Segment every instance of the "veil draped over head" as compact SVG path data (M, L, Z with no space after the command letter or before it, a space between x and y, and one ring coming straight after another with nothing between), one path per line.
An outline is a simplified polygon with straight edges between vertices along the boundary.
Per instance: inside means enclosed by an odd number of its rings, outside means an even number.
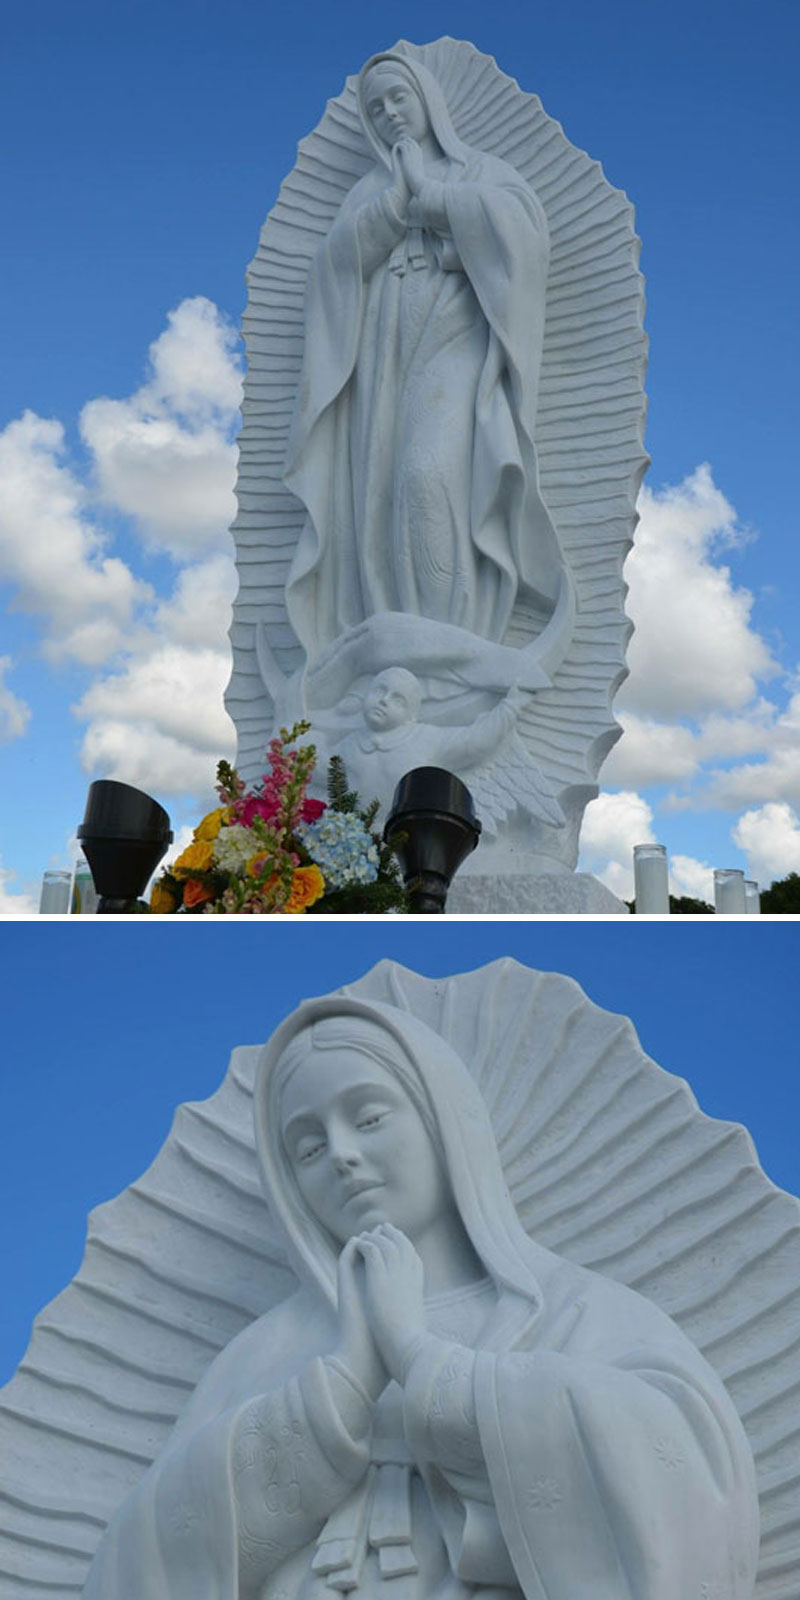
M436 78L422 63L395 51L374 54L364 65L359 75L357 91L359 109L364 130L371 146L383 164L391 168L391 153L388 146L378 135L368 111L366 101L366 84L370 71L379 66L390 66L406 79L419 96L426 108L435 137L444 153L452 159L466 163L469 155L469 147L456 135L444 94Z
M753 1463L743 1428L723 1385L674 1324L642 1296L552 1254L528 1239L512 1206L486 1106L462 1058L426 1023L390 1004L345 995L306 1001L278 1029L261 1055L255 1089L256 1142L266 1193L303 1287L235 1337L200 1382L170 1442L111 1523L86 1582L85 1600L234 1600L306 1600L348 1592L357 1600L383 1593L381 1544L404 1563L384 1591L429 1600L448 1568L479 1598L522 1593L526 1600L569 1600L584 1594L658 1600L722 1594L729 1600L752 1600L759 1532ZM344 1049L388 1069L416 1107L444 1164L463 1225L499 1293L473 1340L449 1331L421 1341L394 1399L389 1388L374 1407L336 1357L336 1245L301 1197L282 1138L281 1097L292 1072L316 1051L334 1067ZM417 1469L424 1488L411 1494L411 1474Z
M292 1070L314 1047L314 1026L334 1018L343 1023L340 1045L371 1056L393 1073L417 1107L444 1161L456 1205L475 1250L495 1282L537 1304L541 1298L535 1268L537 1249L522 1227L509 1194L486 1104L463 1062L447 1042L422 1021L386 1003L331 996L304 1002L278 1029L265 1048L259 1064L255 1095L255 1131L260 1165L271 1213L283 1231L292 1263L303 1283L311 1281L335 1305L337 1250L329 1234L313 1216L301 1196L282 1140L280 1103L283 1089Z

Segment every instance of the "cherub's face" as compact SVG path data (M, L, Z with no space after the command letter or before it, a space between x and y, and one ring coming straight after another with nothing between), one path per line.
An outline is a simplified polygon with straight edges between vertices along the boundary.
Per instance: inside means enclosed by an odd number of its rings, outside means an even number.
M406 77L391 67L376 67L367 77L365 101L367 112L380 138L391 148L403 137L409 137L421 143L430 131L430 123L425 105Z
M377 675L370 686L364 701L364 718L368 726L376 731L390 730L414 720L411 689L404 676L390 669Z

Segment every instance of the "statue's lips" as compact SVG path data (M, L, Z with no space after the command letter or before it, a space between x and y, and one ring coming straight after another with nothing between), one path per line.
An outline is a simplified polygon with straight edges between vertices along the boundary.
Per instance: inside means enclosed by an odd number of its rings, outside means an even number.
M384 1187L384 1184L376 1180L361 1183L348 1189L345 1196L345 1204L352 1200L369 1193L376 1192Z

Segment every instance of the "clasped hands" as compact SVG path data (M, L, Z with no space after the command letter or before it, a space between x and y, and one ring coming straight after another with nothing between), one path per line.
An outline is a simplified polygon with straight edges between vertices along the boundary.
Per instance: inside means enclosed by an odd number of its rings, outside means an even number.
M421 1259L408 1237L390 1223L383 1223L350 1239L339 1254L338 1270L339 1341L335 1354L345 1368L360 1382L373 1399L377 1399L390 1377L403 1382L409 1359L427 1332L424 1305L424 1271Z
M409 201L418 195L425 180L425 170L422 150L418 142L406 134L392 148L392 157L393 185L389 192L394 206L400 216L405 218Z

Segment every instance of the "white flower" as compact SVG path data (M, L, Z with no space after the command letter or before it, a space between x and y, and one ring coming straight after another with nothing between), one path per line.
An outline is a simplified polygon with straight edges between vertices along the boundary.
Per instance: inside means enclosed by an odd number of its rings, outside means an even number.
M240 824L235 823L223 827L214 843L214 864L224 871L231 872L238 872L243 870L248 862L260 849L263 853L263 845L252 830Z

